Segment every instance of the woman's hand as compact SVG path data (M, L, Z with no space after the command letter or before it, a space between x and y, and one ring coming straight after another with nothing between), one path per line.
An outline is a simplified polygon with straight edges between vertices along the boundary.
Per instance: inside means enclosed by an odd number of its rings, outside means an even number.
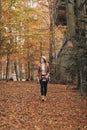
M39 83L39 77L37 77L37 83Z
M46 79L50 78L49 77L48 73L46 76Z

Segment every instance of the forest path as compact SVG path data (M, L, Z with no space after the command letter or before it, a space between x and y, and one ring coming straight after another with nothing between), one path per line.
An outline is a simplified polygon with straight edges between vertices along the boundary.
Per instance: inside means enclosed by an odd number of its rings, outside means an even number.
M41 101L39 84L37 84L34 82L4 82L0 81L0 130L87 130L87 97L82 96L81 97L79 92L74 90L68 89L66 89L67 85L53 84L48 84L47 102L43 102Z

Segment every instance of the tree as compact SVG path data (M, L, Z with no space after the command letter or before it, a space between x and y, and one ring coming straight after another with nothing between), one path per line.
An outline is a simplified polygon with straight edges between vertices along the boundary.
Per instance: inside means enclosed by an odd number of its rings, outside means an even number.
M42 11L38 11L38 9L36 8L31 7L29 4L30 4L28 0L20 1L22 0L16 1L11 0L13 1L8 0L6 3L3 0L2 3L2 10L3 18L1 21L3 24L2 29L3 35L0 37L5 40L4 41L2 45L4 57L5 56L7 55L7 62L6 73L6 78L8 77L9 80L9 72L11 64L14 64L14 68L16 75L16 77L17 81L19 76L22 80L22 73L23 63L26 67L26 63L28 67L26 74L27 72L28 77L31 77L29 76L30 74L29 69L30 64L33 64L34 60L35 59L39 59L40 55L38 54L43 53L42 54L44 53L44 48L42 48L42 52L40 50L40 42L44 42L41 44L43 44L47 45L46 50L50 49L49 48L48 41L49 34L48 36L49 29L48 25L49 23L47 11L49 10L44 10L44 8L41 8ZM37 56L36 54L34 59L34 55L36 48L39 48L39 52L38 50L37 53L38 55ZM13 60L11 61L12 58L15 58L13 62ZM32 43L31 43L30 39L32 39ZM38 8L40 8L39 5ZM46 18L44 17L45 15L46 17ZM48 55L48 54L49 53L45 54ZM36 57L39 56L38 58ZM25 54L24 52L25 50Z

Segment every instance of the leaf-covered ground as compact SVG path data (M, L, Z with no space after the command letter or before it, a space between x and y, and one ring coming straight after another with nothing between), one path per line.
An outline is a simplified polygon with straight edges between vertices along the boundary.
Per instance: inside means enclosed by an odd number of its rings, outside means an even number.
M87 130L87 98L83 96L80 96L80 93L77 91L70 89L66 89L67 86L63 85L51 84L48 85L48 90L47 99L46 103L41 101L39 85L34 82L0 82L0 130Z

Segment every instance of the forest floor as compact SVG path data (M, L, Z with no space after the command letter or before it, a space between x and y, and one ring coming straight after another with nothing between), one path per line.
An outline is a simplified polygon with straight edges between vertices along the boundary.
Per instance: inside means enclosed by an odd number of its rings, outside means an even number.
M0 130L87 130L87 97L85 96L81 96L79 91L75 90L72 89L73 86L68 86L68 89L66 89L67 87L67 85L54 84L48 84L47 102L43 102L41 101L40 90L40 86L34 82L10 82L0 81Z

